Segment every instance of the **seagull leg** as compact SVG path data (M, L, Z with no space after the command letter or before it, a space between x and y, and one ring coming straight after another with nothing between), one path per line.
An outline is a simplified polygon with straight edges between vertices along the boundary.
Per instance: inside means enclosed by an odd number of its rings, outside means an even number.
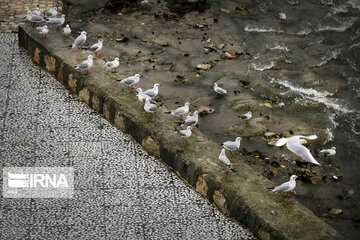
M235 157L235 156L231 150L230 152L233 157Z
M307 171L308 169L311 173L311 166L309 162L307 165Z
M97 52L96 51L95 54L97 58L98 56Z

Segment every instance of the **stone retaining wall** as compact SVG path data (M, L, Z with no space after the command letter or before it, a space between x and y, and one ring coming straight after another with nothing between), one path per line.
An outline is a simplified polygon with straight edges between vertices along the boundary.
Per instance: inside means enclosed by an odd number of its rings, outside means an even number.
M233 163L233 167L238 171L234 174L226 174L220 170L218 159L221 147L207 138L198 131L194 132L187 145L183 145L183 139L174 133L175 120L173 116L167 115L160 111L154 115L152 121L148 120L142 106L128 88L108 77L103 68L97 68L96 64L91 70L91 74L88 78L73 68L75 62L85 58L79 51L67 49L57 42L59 37L49 36L50 40L42 41L32 28L26 25L19 28L19 45L26 50L36 64L44 68L55 76L66 88L117 127L129 134L150 153L158 157L180 175L204 197L217 206L226 215L233 218L246 226L261 239L342 239L336 231L306 208L293 199L283 199L280 195L269 192L266 188L275 185L243 162L239 161Z

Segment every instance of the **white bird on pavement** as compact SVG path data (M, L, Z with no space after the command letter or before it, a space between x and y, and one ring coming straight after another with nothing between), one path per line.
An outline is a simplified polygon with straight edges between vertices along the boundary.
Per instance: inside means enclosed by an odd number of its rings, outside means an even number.
M308 149L305 146L301 145L305 143L309 140L312 140L317 139L317 135L312 135L308 136L295 136L288 138L283 138L279 139L276 143L276 146L281 148L286 145L287 148L292 152L300 157L306 162L317 165L320 165L314 158Z
M101 38L99 38L97 43L93 44L90 48L90 51L94 51L96 55L97 58L98 56L97 52L101 50L103 46L103 39Z
M189 108L190 104L189 102L186 102L185 105L174 110L172 110L169 112L166 113L170 114L182 117L182 116L187 114L189 112Z
M84 31L82 31L80 35L77 37L72 45L72 48L74 48L78 47L80 49L82 45L86 42L87 36L86 37L87 33Z
M234 140L236 141L227 141L223 143L222 144L223 148L225 148L225 149L230 151L231 154L234 154L231 152L238 150L239 150L240 146L240 143L242 139L241 137L238 137Z
M137 93L138 91L137 96L139 101L143 103L147 102L146 101L146 99L147 99L151 100L151 96L150 98L149 96L144 94L142 88L137 88Z
M111 73L115 73L117 72L116 70L119 66L119 59L117 56L113 61L109 61L105 62L105 65L107 68L112 70L111 72ZM114 72L113 70L114 68L115 70Z
M46 39L46 33L47 35L49 31L47 25L42 26L44 27L38 27L36 28L38 32L38 33L42 35L42 39Z
M134 74L136 75L125 78L121 80L117 80L117 81L121 81L120 82L128 85L131 86L133 92L133 87L132 87L133 85L138 83L140 80L140 76L142 75L138 74Z
M295 194L296 180L297 176L296 175L292 175L290 178L290 180L272 189L272 192L283 192L283 198L290 197L292 197L287 193L290 192L294 192Z
M195 110L192 116L190 115L187 116L183 124L184 125L189 126L193 126L197 124L198 123L199 111L197 110Z
M146 98L145 102L144 107L145 112L150 113L154 113L155 111L159 109L159 106L155 104L151 103L149 98ZM152 114L149 116L149 120L153 119L152 118Z
M65 16L63 13L60 18L55 18L57 17L51 18L49 18L45 21L48 21L46 22L54 25L57 26L57 29L60 30L60 26L64 24L65 22Z
M222 166L229 170L233 172L235 172L235 171L232 167L230 160L226 157L225 150L226 149L222 149L220 154L219 157L220 162Z
M57 7L54 7L48 10L44 13L45 17L53 18L57 16L58 12L57 11Z
M157 96L159 92L159 86L161 86L161 84L157 83L155 83L153 87L154 88L149 89L145 91L144 90L144 94L148 95L149 97L153 98Z
M252 117L252 112L250 111L245 114L239 116L241 119L246 120L250 120Z
M218 87L217 83L214 83L214 90L217 94L221 95L225 95L229 93L230 92L220 87Z
M330 157L335 155L336 153L336 147L332 147L331 149L324 149L320 151L320 152L324 154L325 157L329 157L330 160Z
M70 39L71 29L68 24L62 29L62 31L64 35L64 39L67 38L65 39Z
M93 59L94 57L93 55L89 55L87 60L85 60L79 64L75 66L75 69L84 69L85 71L85 75L89 75L89 73L88 69L92 67L93 63Z

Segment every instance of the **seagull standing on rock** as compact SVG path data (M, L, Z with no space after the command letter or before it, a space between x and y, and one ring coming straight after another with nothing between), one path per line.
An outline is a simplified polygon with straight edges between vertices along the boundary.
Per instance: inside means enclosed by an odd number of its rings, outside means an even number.
M44 13L45 17L52 18L56 17L58 13L57 11L57 7L54 7L48 10Z
M132 91L135 89L132 87L135 83L136 85L140 80L140 76L142 75L138 74L134 74L136 75L125 78L121 80L116 80L119 81L122 83L129 85L132 89L131 91Z
M87 60L85 60L81 63L80 64L75 66L75 69L83 69L85 70L85 74L86 76L90 74L88 70L88 69L92 67L93 63L93 60L94 56L90 55L89 55Z
M222 144L223 148L226 148L224 149L229 150L232 155L233 155L233 151L239 150L240 146L240 143L242 139L241 137L238 137L234 140L236 141L227 141L223 143Z
M184 143L187 144L187 142L186 138L189 138L192 134L192 128L191 126L187 126L187 128L183 130L180 130L179 132L180 136L184 138Z
M142 88L137 88L138 95L137 93L136 97L137 96L139 101L143 103L147 102L146 101L146 99L147 99L151 100L151 96L150 98L149 96L144 94Z
M225 150L226 149L222 149L220 154L219 157L220 162L222 166L229 170L233 172L235 172L235 171L232 167L230 160L226 157Z
M90 51L94 51L96 56L97 58L98 56L97 52L101 50L103 46L103 39L101 38L99 38L97 43L93 44L90 48Z
M145 103L144 108L145 112L150 113L154 113L157 109L158 111L159 106L155 105L156 104L151 103L149 98L148 97L145 101ZM151 114L149 119L151 120L152 119L152 115Z
M53 25L57 26L57 29L60 30L60 26L64 24L65 22L65 16L63 13L60 18L55 18L57 17L51 18L46 19L47 23L53 24Z
M169 111L171 112L166 112L167 114L171 114L176 116L180 116L182 120L182 116L187 114L189 112L189 108L190 104L189 102L186 102L185 105L174 110Z
M310 168L310 164L319 165L320 165L314 158L310 152L306 147L301 144L303 144L308 142L308 140L312 140L317 139L317 135L312 135L308 136L295 136L288 138L280 138L276 143L276 147L282 148L285 144L287 148L292 152L303 159L304 161L308 163L308 168Z
M80 49L82 45L86 42L87 36L86 37L87 33L84 31L82 31L80 35L77 37L72 45L72 48L74 48L78 47Z
M116 69L119 67L119 59L117 56L113 61L109 61L105 62L105 65L107 68L112 70L111 72L112 73L117 73ZM114 68L116 70L114 71L113 71Z
M69 26L70 25L66 25L62 30L62 31L64 35L64 39L70 39L71 29Z
M336 153L336 147L332 147L331 149L324 149L320 151L320 152L324 154L325 157L329 157L329 161L332 155L333 157Z
M161 86L161 84L157 83L155 83L153 87L154 88L149 89L145 91L144 90L144 94L149 96L149 97L153 98L157 96L159 92L159 86Z
M183 124L184 125L189 126L193 126L197 124L198 122L199 111L197 110L195 110L192 116L188 115L185 120Z
M241 119L246 120L250 120L252 117L252 112L250 111L245 114L239 116Z
M222 95L227 95L229 92L226 90L220 87L218 87L217 83L214 83L214 90L217 94Z
M292 175L289 181L282 184L272 189L272 192L276 192L280 191L283 192L283 198L289 198L291 197L288 192L292 191L293 192L295 193L296 181L297 176L296 175Z
M32 14L30 11L30 15L28 11L28 13L27 20L31 22L32 22L32 27L35 27L35 23L40 23L44 21L45 21L43 17L39 16L40 15Z
M38 33L42 35L42 38L40 39L47 39L46 34L48 34L49 31L47 25L42 26L44 27L38 27L36 28L38 32Z

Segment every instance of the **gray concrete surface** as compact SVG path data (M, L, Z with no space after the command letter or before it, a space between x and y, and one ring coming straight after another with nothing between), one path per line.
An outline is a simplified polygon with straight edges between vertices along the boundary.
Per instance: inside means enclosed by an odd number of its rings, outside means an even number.
M0 151L1 173L4 166L73 166L75 170L75 195L73 199L1 199L1 234L0 239L181 239L249 239L253 237L239 225L227 219L216 209L205 201L196 193L188 187L161 163L145 152L127 136L119 131L85 105L72 97L64 87L46 72L33 64L25 52L18 48L16 34L0 33L0 60Z

